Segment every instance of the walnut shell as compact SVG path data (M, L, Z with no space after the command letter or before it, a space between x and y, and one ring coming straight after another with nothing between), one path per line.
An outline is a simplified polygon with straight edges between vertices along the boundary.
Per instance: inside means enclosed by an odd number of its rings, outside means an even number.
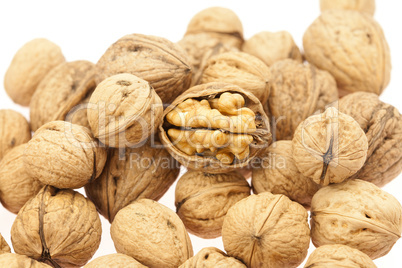
M355 10L365 12L373 16L375 12L375 0L320 0L320 7L321 11L324 11L330 9L336 9Z
M306 59L319 68L327 71L333 75L336 81L341 96L358 91L363 91L375 93L379 96L390 82L391 62L389 48L381 27L371 16L357 11L347 10L329 10L322 13L320 17L308 28L303 37L303 41Z
M340 184L330 185L319 190L313 198L311 212L311 233L312 241L316 247L323 245L330 244L343 244L358 249L368 255L370 258L375 259L387 254L395 243L401 236L402 228L402 209L401 205L396 198L371 183L360 180L350 180Z
M247 268L243 263L236 259L228 256L225 253L218 249L213 247L207 247L209 248L204 248L200 250L197 254L189 259L178 268L192 268L196 267L203 268L226 268L230 267L235 268Z
M131 257L123 254L117 253L113 254L111 254L99 257L93 260L84 266L83 268L121 268L125 267L130 268L145 268L147 267L143 265Z
M25 169L23 158L26 145L25 143L14 148L9 152L6 155L0 163L0 200L4 207L16 215L28 200L36 195L44 185L40 182L31 177Z
M257 267L296 267L303 261L307 254L310 240L310 232L307 220L307 211L299 204L292 201L284 195L275 195L267 192L256 195L252 195L240 201L230 208L224 221L222 232L222 238L225 249L229 256L235 257L243 262L250 268Z
M28 143L24 153L23 161L26 169L31 176L45 184L54 186L60 188L79 188L98 177L101 173L105 164L107 155L105 148L99 146L96 142L91 133L87 128L62 121L54 121L45 124L35 132L34 136Z
M340 99L339 104L340 111L354 118L359 124L366 134L369 145L367 155L367 159L364 165L352 178L364 180L371 182L381 187L397 177L402 171L402 116L396 108L379 100L377 94L362 92L356 92Z
M24 255L15 254L9 253L5 253L0 255L0 267L15 268L51 268L52 266L36 261Z
M31 126L33 131L36 131L39 127L48 122L59 120L64 120L71 109L80 103L86 96L90 92L94 90L96 86L94 78L95 74L95 66L93 63L86 61L75 61L61 64L50 71L41 82L38 86L32 98L30 105L30 112Z
M330 74L324 71L319 70L311 65L305 65L289 59L275 63L271 67L270 95L268 101L269 114L273 117L273 130L274 140L291 140L298 125L305 119L317 111L323 111L327 105L338 100L336 82Z
M12 110L0 110L0 162L7 152L8 152L15 147L24 143L27 143L31 138L31 130L29 124L23 115L17 112Z
M7 93L14 102L23 106L29 106L31 98L40 82L47 74L51 69L66 61L61 51L60 47L47 39L39 38L30 41L19 49L13 58L4 78L4 87Z
M111 235L117 252L131 256L143 264L150 267L178 267L188 259L193 256L193 252L191 242L184 225L178 216L168 208L158 202L148 199L141 199L132 203L119 211L111 225Z
M144 198L159 200L178 177L180 170L179 164L169 154L165 149L150 144L146 144L137 148L126 148L124 152L119 149L110 149L107 162L103 171L99 178L85 186L85 190L88 198L92 200L100 213L107 219L112 222L117 212L121 209L137 199Z
M309 178L304 176L297 168L292 152L292 141L278 141L270 145L270 146L264 154L260 156L261 160L261 164L257 167L253 168L252 173L252 187L254 193L270 192L274 194L281 194L285 195L293 201L297 202L304 206L307 210L310 208L312 196L319 190L320 186L314 182Z
M13 224L11 231L11 238L14 249L16 253L26 255L34 259L45 262L55 267L80 267L86 264L92 257L99 246L101 238L101 223L95 207L92 202L80 194L68 189L64 190L60 190L50 186L45 186L36 196L28 201L18 214Z
M131 73L149 82L164 103L170 104L174 99L184 91L188 89L191 83L192 71L189 60L185 52L182 48L166 39L159 37L136 34L131 34L123 37L113 44L100 59L97 64L96 82L99 83L108 77L121 73Z
M11 253L11 250L9 246L1 234L0 235L0 254L7 253Z
M203 238L215 238L221 235L221 231L224 218L229 208L242 199L250 196L250 188L248 183L242 175L236 171L222 174L208 174L201 171L193 171L189 170L180 178L176 186L175 197L176 212L183 222L189 232Z
M108 146L118 148L122 148L137 145L148 139L157 129L162 120L163 106L162 101L148 82L131 74L118 74L105 79L97 86L90 99L91 104L87 111L89 124L95 137Z
M270 32L264 31L254 35L249 39L245 41L242 47L242 51L250 54L255 56L264 62L268 66L270 66L276 62L282 60L290 58L300 63L304 62L303 61L301 53L299 49L295 43L290 33L286 31L274 32Z
M341 182L355 174L364 164L367 155L368 145L367 138L360 126L353 118L345 114L341 113L335 108L331 107L321 114L311 116L301 123L296 130L292 143L293 151L293 157L300 172L305 176L311 178L314 182L325 186L331 183L337 183Z

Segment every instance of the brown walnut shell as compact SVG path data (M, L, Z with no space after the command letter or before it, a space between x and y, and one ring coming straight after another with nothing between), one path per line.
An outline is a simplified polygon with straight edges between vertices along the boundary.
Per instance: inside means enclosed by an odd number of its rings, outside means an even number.
M375 11L375 0L320 0L320 7L321 11L324 11L330 9L331 9L354 10L364 12L368 13L366 14L374 15Z
M52 266L47 265L47 264L36 261L24 255L15 254L9 253L5 253L0 255L0 267L15 268L51 268Z
M173 43L166 39L159 37L136 34L131 34L123 37L109 47L105 53L100 59L96 65L97 69L96 80L98 84L108 77L121 73L128 73L133 74L149 82L164 103L170 104L175 98L190 87L192 74L192 69L186 54L179 45Z
M354 118L359 124L366 134L368 141L368 146L367 159L364 165L352 178L364 180L371 182L381 187L397 177L402 171L402 116L396 108L379 100L377 94L362 92L356 92L340 99L339 104L340 111Z
M0 235L0 254L7 253L11 253L11 250L9 246L1 234Z
M256 195L252 195L240 201L230 208L224 222L222 232L222 238L225 249L229 256L234 257L242 261L250 268L261 267L296 267L303 261L307 254L310 240L310 232L307 220L307 211L299 204L292 201L284 195L274 195L268 192Z
M402 227L402 209L401 205L395 197L379 188L373 184L362 180L349 180L343 183L330 185L319 190L313 198L311 212L311 235L313 244L317 247L328 244L343 244L357 249L365 253L372 259L378 258L387 254L395 243L401 237Z
M225 253L218 249L213 247L207 247L209 248L204 248L200 250L197 254L189 259L178 268L192 268L196 267L205 268L230 268L228 267L237 268L247 268L244 264L238 260L232 257L227 256Z
M215 238L221 236L222 225L225 216L229 208L242 199L250 196L250 188L248 183L242 175L236 171L222 174L208 174L201 171L193 171L189 170L181 177L177 183L175 193L175 198L176 212L183 222L189 232L203 238Z
M114 253L116 254L111 254L99 257L93 260L84 266L83 268L145 268L147 267L143 265L137 261L133 258L124 254L118 253Z
M26 255L32 258L49 264L56 268L63 267L80 267L86 264L92 257L100 245L101 235L102 232L100 219L95 207L92 202L77 192L68 189L64 190L60 190L51 186L45 186L36 196L28 201L18 214L13 224L11 231L11 238L14 249L16 253Z
M148 199L140 199L132 203L119 211L111 225L111 235L117 252L131 256L143 264L152 268L164 267L169 268L178 267L188 259L193 256L193 252L191 242L184 225L178 216L171 210L158 202Z

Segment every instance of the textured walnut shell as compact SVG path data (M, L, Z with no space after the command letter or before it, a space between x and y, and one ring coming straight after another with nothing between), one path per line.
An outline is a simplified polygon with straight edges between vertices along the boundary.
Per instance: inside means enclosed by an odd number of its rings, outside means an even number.
M0 235L0 254L7 253L11 253L11 250L9 246L1 234Z
M140 144L149 138L157 129L162 120L163 106L162 101L148 82L131 74L118 74L105 79L97 86L90 99L90 106L87 110L88 120L94 135L97 138L103 143L111 147L120 148L128 147Z
M99 178L85 186L85 190L88 198L92 200L100 213L107 219L112 222L117 212L121 209L137 199L144 198L159 200L177 178L180 171L179 164L169 154L165 149L159 148L155 148L149 143L137 148L126 148L124 152L119 149L110 149L107 162L103 171Z
M190 171L181 176L176 186L175 195L175 203L177 213L183 222L189 232L203 238L213 238L221 236L221 231L224 218L229 208L242 199L250 196L250 188L248 183L242 175L235 171L222 174L208 174L201 171Z
M197 170L201 170L208 173L223 173L247 166L252 159L259 154L261 150L267 147L271 141L271 135L269 129L269 121L259 100L252 94L243 90L237 86L225 83L213 82L215 83L202 84L191 88L177 98L170 106L165 109L163 116L164 123L159 126L161 140L171 155L183 165L190 169ZM167 135L167 131L171 125L164 119L166 115L178 105L187 99L210 99L218 96L224 92L237 93L241 94L245 100L245 106L253 111L256 115L256 121L257 131L254 135L254 141L250 146L250 153L245 161L232 164L225 164L214 158L196 156L198 155L189 156L174 146Z
M375 268L377 267L373 262L367 255L360 251L356 249L352 248L348 246L337 244L332 245L327 245L321 246L314 250L312 254L309 257L304 267L307 268L323 268L334 267L357 268Z
M271 70L270 95L268 101L269 114L273 117L272 125L274 140L288 140L292 139L295 130L300 123L309 116L318 111L323 111L327 105L338 100L338 96L336 82L330 74L324 71L319 70L311 65L305 65L289 59L278 62L271 66Z
M316 247L323 245L330 244L343 244L358 249L367 254L370 258L375 259L387 254L395 243L401 236L402 228L402 209L401 205L396 198L371 183L360 180L350 180L340 184L330 185L319 190L313 198L311 212L311 233L312 241Z
M27 143L31 138L31 130L29 124L23 115L17 112L12 110L0 110L0 162L5 155L5 154L15 147L24 143Z
M260 156L261 164L257 167L253 168L252 173L252 187L254 193L270 192L274 194L281 194L285 195L293 201L297 202L304 206L306 209L310 208L312 196L319 190L320 186L307 177L300 173L293 158L292 151L292 141L279 141L272 144L265 153Z
M17 214L18 212L30 198L34 197L44 185L40 182L32 178L25 169L23 160L26 143L13 148L10 152L9 151L0 163L0 200L4 207L13 213Z
M164 103L170 104L174 99L189 87L191 83L192 71L189 60L186 54L179 45L173 43L166 39L159 37L136 34L131 34L123 37L113 44L100 59L97 64L96 82L99 83L108 77L121 73L131 73L149 82Z
M15 254L9 253L5 253L0 255L0 267L15 268L51 268L52 266L36 261L24 255Z
M178 267L188 259L193 256L193 252L191 242L184 225L178 216L168 208L158 202L148 199L141 199L132 203L119 211L111 225L111 235L117 252L131 256L143 264L150 267Z
M225 253L218 249L213 247L207 247L209 248L204 248L200 250L197 254L189 259L178 268L192 268L196 267L203 268L230 268L228 267L237 268L247 268L243 263L236 259L228 256Z
M375 0L320 0L320 5L321 11L324 11L330 9L337 9L354 10L358 11L365 12L371 15L374 15L375 11Z
M341 113L335 108L331 107L321 114L311 116L301 123L296 130L292 143L293 151L293 157L300 172L305 176L311 178L314 182L325 186L331 183L337 183L341 182L355 174L364 164L366 160L368 145L367 138L360 126L353 118L345 114Z
M51 69L66 61L61 51L60 47L46 39L40 38L38 39L34 39L27 43L19 49L13 58L4 78L4 87L7 93L14 102L23 106L29 106L31 98L40 82L47 74Z
M89 93L93 92L96 86L94 78L95 74L95 66L93 63L86 61L75 61L61 64L50 71L38 86L32 98L30 105L30 117L32 130L35 131L44 124L51 121L64 120L71 109L80 103L87 95ZM85 110L85 108L80 108Z
M111 254L99 257L93 260L84 266L83 268L126 268L124 267L131 268L145 268L147 267L143 265L131 257L123 254L117 253L113 254Z
M299 204L292 201L284 195L274 195L268 192L256 195L252 195L240 201L230 208L224 221L222 232L222 238L224 247L229 256L234 257L244 262L249 268L270 266L268 267L296 267L303 261L307 254L310 240L310 232L307 220L307 211Z
M86 264L92 257L99 246L101 238L101 223L95 207L92 202L80 194L68 189L64 190L60 190L50 186L45 186L36 196L28 201L18 214L13 224L11 231L11 238L14 249L16 253L26 255L34 259L42 261L56 267L80 267Z
M319 68L327 71L333 75L336 81L341 96L358 91L363 91L381 94L390 81L391 63L389 48L381 27L371 16L357 11L345 10L328 10L323 13L307 30L304 35L303 41L306 59Z
M367 155L367 159L364 165L352 178L365 180L373 183L380 187L383 186L398 176L402 170L402 116L396 108L379 100L377 94L362 92L357 92L341 98L338 105L341 112L345 113L354 118L365 132L368 140L369 145Z
M301 53L299 49L295 43L290 33L286 31L274 32L270 32L264 31L254 35L249 39L245 41L242 47L242 51L250 54L255 56L264 62L267 66L271 66L274 62L290 58L302 64L302 57Z
M79 188L97 178L101 173L105 164L107 155L106 150L98 145L90 132L87 128L62 121L53 121L46 124L36 131L34 136L28 143L24 153L23 161L26 169L31 176L45 184L51 185L60 188Z

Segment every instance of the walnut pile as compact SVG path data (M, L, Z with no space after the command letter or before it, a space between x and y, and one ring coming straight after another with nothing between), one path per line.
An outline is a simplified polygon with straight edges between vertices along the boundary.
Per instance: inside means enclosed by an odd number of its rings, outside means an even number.
M51 268L52 266L47 265L47 264L36 261L24 255L15 254L9 253L3 253L5 254L0 254L0 267L15 268Z
M7 253L11 253L11 250L9 246L1 234L0 235L0 254Z
M133 258L129 256L119 253L114 253L116 254L111 254L99 257L90 262L83 267L84 268L102 268L106 267L111 268L121 268L125 267L130 268L145 268L148 266L145 266L140 263Z
M238 260L232 257L227 256L225 253L218 249L213 247L207 247L209 248L204 248L199 251L196 255L190 258L178 268L192 268L196 267L209 268L229 268L227 267L236 268L247 268L244 264Z
M351 10L355 10L363 12L366 12L367 14L374 15L375 11L375 0L320 0L320 5L321 11L324 11L330 9L340 9Z

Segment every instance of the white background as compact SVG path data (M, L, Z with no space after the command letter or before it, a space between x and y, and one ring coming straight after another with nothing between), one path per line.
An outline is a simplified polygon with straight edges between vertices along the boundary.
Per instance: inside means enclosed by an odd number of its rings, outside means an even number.
M223 6L234 10L243 22L245 37L249 38L254 34L263 30L272 31L287 30L292 34L297 44L301 47L303 33L319 14L319 1L315 0L217 1L206 0L198 1L164 1L159 1L5 1L0 1L0 75L2 81L7 68L15 52L25 43L33 38L44 37L60 45L67 60L71 61L84 59L96 63L108 46L124 35L132 33L140 33L161 36L175 42L181 39L192 16L202 9L212 6ZM401 29L402 21L400 1L382 0L377 2L376 19L382 26L391 49L392 62L393 66L391 83L381 97L383 101L393 105L402 111L402 49ZM388 255L374 261L379 267L401 267L402 241L399 240ZM109 234L110 224L102 217L103 230L101 246L94 257L116 252ZM0 206L0 231L11 247L10 230L15 216ZM1 82L0 87L0 109L9 108L19 111L29 118L29 110L14 104L7 96ZM206 240L191 236L195 253L205 246L214 246L223 249L221 238ZM383 189L396 196L402 204L402 174ZM174 186L162 197L161 202L174 210ZM315 248L311 244L309 253Z

